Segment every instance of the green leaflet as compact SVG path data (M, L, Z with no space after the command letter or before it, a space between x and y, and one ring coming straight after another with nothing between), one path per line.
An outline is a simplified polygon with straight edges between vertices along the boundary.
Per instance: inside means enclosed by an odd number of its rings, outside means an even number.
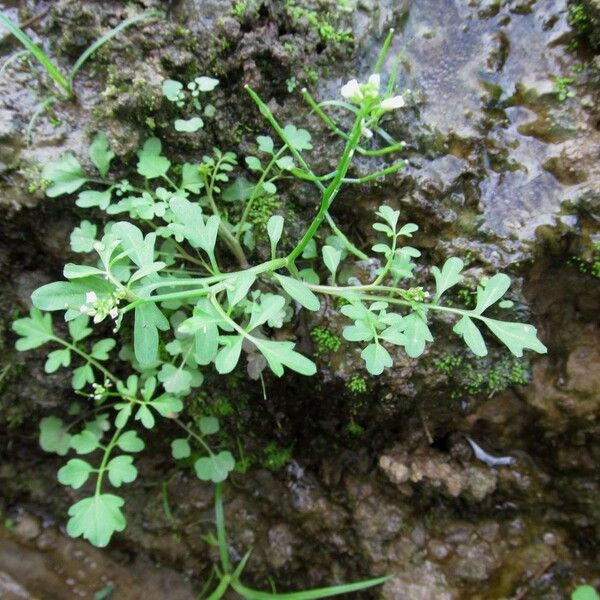
M171 444L171 451L173 458L177 460L185 458L191 456L191 448L189 443L187 439L180 438L172 441Z
M58 472L58 480L61 484L70 486L74 489L79 489L88 480L89 476L93 469L91 465L85 461L80 459L70 459Z
M537 337L537 332L535 327L529 324L517 323L511 323L483 317L482 319L488 327L508 348L516 357L522 357L524 349L530 349L536 352L543 354L547 352L547 348Z
M71 351L67 348L63 348L65 349L55 350L49 353L48 357L45 364L44 369L46 373L53 373L61 367L68 367L71 362Z
M198 426L203 436L204 435L212 435L218 432L220 428L219 420L215 417L209 417L201 417L198 421Z
M115 154L110 147L107 136L100 131L95 137L89 149L90 158L98 170L102 177L106 177L109 169L111 160L114 158Z
M169 229L186 240L193 246L203 249L209 256L214 258L214 249L216 242L219 227L220 219L214 215L209 217L205 221L200 207L183 198L177 197L173 197L169 204L172 211L175 216L175 222L169 225Z
M165 331L170 330L169 322L155 304L151 303L145 303L135 308L134 341L134 350L136 359L143 365L149 366L154 364L158 358L158 349L159 341L158 330Z
M267 231L271 246L271 257L275 259L277 246L280 240L283 231L284 219L279 215L274 215L269 218L267 225Z
M67 426L63 423L62 419L52 416L41 419L39 428L40 430L39 442L42 449L47 452L52 452L62 456L66 455L71 446L71 436L68 432Z
M571 595L571 600L600 600L600 596L596 591L591 585L579 585L574 591Z
M311 360L294 350L294 343L292 342L265 340L257 338L252 338L253 342L266 359L272 371L278 376L283 376L283 365L303 375L310 376L316 374L316 366Z
M30 312L30 316L19 319L13 322L12 328L20 336L15 345L16 349L20 351L24 351L36 348L54 339L51 315L44 314L37 308L32 308Z
M137 170L139 174L147 179L152 179L166 175L171 165L170 161L161 154L161 141L157 138L150 138L145 143L142 150L137 153L138 157Z
M85 220L80 223L80 225L74 229L70 236L70 242L71 248L74 252L87 253L92 251L96 240L97 227L86 220Z
M331 273L333 282L335 280L336 273L341 259L341 251L337 248L331 246L325 245L322 249L323 260L326 266Z
M441 271L436 267L431 268L435 278L436 288L435 301L437 302L442 295L446 290L462 281L463 277L460 273L464 267L464 263L461 259L454 257L450 257L444 264Z
M122 450L128 452L139 452L143 450L145 446L144 442L138 435L136 431L130 430L122 433L119 437L117 441L117 446Z
M195 132L204 127L204 121L199 117L193 117L187 120L183 119L179 119L175 120L174 125L175 130L179 132L191 133Z
M95 292L99 298L107 298L112 292L112 287L110 283L98 277L93 276L82 278L67 282L56 282L45 285L34 291L32 295L32 301L35 307L42 310L49 311L66 310L68 314L64 315L66 320L73 320L81 315L80 307L86 304L86 294L91 291Z
M121 497L111 494L101 494L83 499L70 507L69 512L70 518L67 525L67 533L73 537L82 536L97 547L105 547L109 542L114 532L122 531L125 527L126 521L121 509L125 501Z
M404 318L404 334L406 338L405 350L410 357L415 358L419 357L423 352L425 348L426 342L432 342L433 338L424 317L414 311Z
M59 160L50 162L45 164L42 170L41 179L51 183L46 189L46 195L52 198L60 195L72 193L81 187L87 180L82 168L76 158L70 153L65 153Z
M199 458L194 465L198 478L204 481L210 481L217 483L224 481L235 466L235 461L232 455L229 451L222 451L217 454Z
M237 335L239 336L221 336L219 340L223 345L223 346L218 352L215 358L215 366L219 374L226 374L232 371L238 363L241 352L243 340L243 336Z
M114 487L119 487L124 483L129 483L133 481L137 478L137 470L133 463L133 458L129 455L120 455L110 460L107 466L108 476L111 483Z
M275 273L274 276L286 292L296 301L309 310L316 311L320 309L320 302L316 295L303 283L301 281Z
M365 361L367 369L372 375L380 375L386 367L389 368L394 364L388 351L381 345L377 343L373 343L368 345L361 353L361 357Z
M291 124L287 124L283 129L284 136L292 148L300 151L305 150L310 150L314 147L310 144L311 138L310 134L306 129L298 128Z
M72 436L70 444L77 454L88 454L99 448L99 440L97 435L88 429L86 429L78 434Z
M476 356L486 356L488 352L485 342L479 330L472 320L467 316L463 316L454 327L453 330L456 334L461 335L467 345Z
M500 299L506 292L510 286L510 279L507 275L499 273L488 279L486 283L482 286L478 287L477 292L477 304L474 312L477 314L481 314L490 306Z

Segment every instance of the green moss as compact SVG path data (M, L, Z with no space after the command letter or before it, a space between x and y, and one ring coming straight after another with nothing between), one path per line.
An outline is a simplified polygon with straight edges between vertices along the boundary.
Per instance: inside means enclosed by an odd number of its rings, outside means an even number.
M525 360L514 357L506 357L494 362L482 360L469 360L460 356L448 354L435 361L434 366L441 373L448 376L453 388L451 395L452 399L465 395L475 396L480 394L491 395L500 393L512 385L523 385L529 382L530 378L529 365Z
M580 256L570 257L569 262L578 268L581 272L600 279L600 241L593 243L592 248L591 256L588 260Z
M315 356L321 356L339 350L341 343L341 339L325 328L321 327L316 327L311 332L311 336L315 345Z
M275 442L270 442L264 449L260 463L265 467L271 470L277 470L288 464L291 459L292 453L291 447L284 447L280 446Z
M266 225L271 216L281 209L282 203L278 196L269 196L256 197L249 212L248 220L258 229L262 231L266 231Z
M347 389L354 394L361 394L367 392L367 381L364 377L360 376L353 376L350 381L346 385Z
M299 6L296 0L286 0L285 5L286 12L295 24L305 21L310 29L314 30L324 42L331 42L341 44L352 44L354 41L351 30L344 28L340 23L343 18L343 13L348 12L346 5L342 2L335 3L330 10L318 11Z

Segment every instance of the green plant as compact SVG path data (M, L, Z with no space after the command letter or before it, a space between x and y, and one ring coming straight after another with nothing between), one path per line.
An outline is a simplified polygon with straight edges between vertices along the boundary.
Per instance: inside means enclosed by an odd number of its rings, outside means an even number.
M367 381L364 377L356 375L352 377L346 386L348 390L354 394L361 394L366 392L368 387Z
M464 357L453 355L446 355L434 362L435 368L440 372L447 375L452 385L451 397L458 398L465 394L470 395L485 394L489 396L502 392L511 385L523 385L528 383L530 375L528 365L521 359L513 357L506 357L487 364L477 361L468 360Z
M580 585L575 589L571 595L571 600L600 600L600 597L596 591L592 586L588 585Z
M316 31L322 40L326 42L330 41L335 43L344 44L352 44L354 40L351 31L336 26L333 21L339 19L335 13L327 13L321 14L317 11L308 9L297 4L295 0L286 0L285 5L286 11L292 20L297 21L306 20L308 26ZM346 7L338 6L342 12L347 12Z
M569 259L569 262L575 265L583 273L592 275L593 277L600 278L600 241L592 243L591 254L588 259L586 259L580 256L574 256Z
M256 380L267 370L280 377L286 368L306 376L316 374L316 363L296 350L288 326L298 310L318 311L323 295L342 301L340 312L349 320L342 337L359 345L368 372L376 376L392 365L391 348L402 349L416 359L433 339L428 323L432 312L459 318L453 329L478 357L488 353L479 325L484 325L518 357L527 349L546 352L532 325L499 320L488 314L510 286L510 277L499 273L480 282L474 309L449 307L441 301L445 292L462 281L463 261L450 257L440 269L432 267L435 289L431 294L419 286L409 286L419 251L403 242L419 229L413 224L399 225L399 211L381 205L374 228L383 239L371 248L379 259L370 258L341 232L328 213L342 186L368 183L404 167L403 160L358 179L349 175L354 155L383 156L403 148L379 125L383 117L404 104L403 96L393 95L396 71L382 90L379 73L392 39L390 32L368 82L349 81L341 90L344 101L332 103L350 114L353 124L347 132L305 91L304 98L341 140L340 159L334 172L317 176L304 157L312 148L310 132L291 124L282 126L254 90L245 89L281 141L259 134L255 153L240 161L234 153L215 149L198 163L175 167L163 153L160 140L152 136L137 153L136 175L130 179L112 180L108 176L114 155L106 135L98 133L90 146L90 158L98 173L89 176L71 153L45 165L42 174L49 198L78 192L76 205L128 218L98 226L84 219L71 235L71 249L84 255L80 263L64 265L64 280L45 285L33 292L31 315L14 321L18 351L53 345L44 367L49 374L67 366L73 369L71 383L76 392L87 399L70 407L68 425L59 416L47 416L40 424L41 448L64 457L70 450L76 453L59 471L59 481L76 489L85 488L85 495L69 509L68 533L104 547L114 533L125 529L124 497L106 489L134 481L138 474L133 457L146 446L139 432L153 430L162 416L184 433L171 441L172 458L192 464L199 480L215 483L218 534L222 560L218 598L229 584L248 598L267 598L244 587L238 580L243 565L232 571L227 552L219 487L236 465L232 450L219 441L220 420L214 415L184 416L191 391L201 386L206 370L214 368L219 375L231 373L245 354L248 374ZM279 182L292 176L317 189L321 200L313 219L297 242L284 237L284 218L273 214L266 223L269 259L250 266L251 252L244 238L253 229L248 217L258 197L276 194ZM340 283L342 260L369 259L376 268L372 281ZM334 235L319 250L315 236L326 221ZM66 326L54 326L49 312L64 311ZM374 584L379 580L343 587L343 592ZM321 596L342 592L335 588L318 592ZM241 163L246 167L244 174L232 178ZM309 591L289 598L318 597ZM363 147L380 138L385 145ZM237 214L236 222L228 221L226 214ZM92 337L95 325L102 337ZM282 253L281 241L291 250ZM94 462L81 457L95 454Z
M222 497L222 485L218 482L215 486L215 501L216 539L214 543L218 546L220 561L220 568L213 566L213 574L202 592L207 592L212 579L217 579L219 583L214 590L208 597L212 600L217 600L222 597L230 587L241 596L248 600L311 600L355 592L384 583L388 578L382 577L355 583L301 591L289 593L264 592L249 587L242 583L241 576L250 556L248 551L234 569L229 554L229 545L227 539Z
M587 13L587 9L583 3L577 3L571 5L569 8L568 23L574 28L577 35L580 36L585 35L590 29L592 25L591 19Z
M298 86L298 82L295 76L292 76L286 80L287 89L288 93L292 93L296 88Z
M572 98L576 96L576 91L570 87L575 83L575 79L566 77L556 77L554 80L555 89L558 96L558 100L562 102L569 98Z
M321 327L315 327L311 332L311 336L315 345L315 356L319 356L333 352L336 352L341 347L341 339L332 333L328 329Z
M15 54L6 61L2 68L4 70L7 62L25 56L33 56L42 66L65 98L72 99L75 95L73 85L75 76L84 65L100 48L125 29L141 21L162 15L161 11L149 10L128 18L95 41L83 52L67 73L63 74L61 70L35 42L17 25L0 12L0 23L9 30L26 49ZM28 135L35 121L57 98L53 95L44 99L35 111L28 127Z

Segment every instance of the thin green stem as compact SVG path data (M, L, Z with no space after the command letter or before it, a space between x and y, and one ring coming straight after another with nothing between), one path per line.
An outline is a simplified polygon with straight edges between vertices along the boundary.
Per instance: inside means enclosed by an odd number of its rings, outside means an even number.
M125 425L123 427L117 428L111 439L110 443L106 446L98 471L98 476L96 481L95 492L96 496L100 495L103 477L106 470L106 467L112 451L118 440Z
M40 47L36 45L33 41L19 26L15 24L0 12L0 23L4 25L33 56L37 59L57 85L65 94L67 98L71 98L73 94L72 86L63 75L56 65L50 59Z
M364 114L361 109L356 118L350 136L346 144L340 160L335 178L333 180L322 193L321 205L317 214L302 238L288 256L288 264L292 264L302 253L306 246L316 233L330 207L338 193L344 178L350 166L355 149L359 142L362 131L362 123Z
M104 374L105 377L109 379L115 384L121 381L115 376L107 369L100 363L93 358L88 354L79 348L75 345L68 342L64 339L53 335L53 340L59 343L67 348L72 351L78 354L97 369Z
M219 547L219 551L222 567L226 575L231 575L232 569L228 549L228 543L226 533L222 494L222 483L215 483L215 516L217 531L217 538Z
M394 35L394 29L390 28L384 42L380 52L374 69L374 73L380 73L381 70L386 57L389 51Z
M98 49L109 41L124 29L140 21L164 15L161 11L155 10L149 10L130 17L92 43L80 56L68 73L68 82L69 90L72 91L74 77L82 67Z
M190 428L178 418L173 418L174 422L185 431L192 437L202 445L209 455L214 455L211 449L205 442L202 437L197 434Z
M236 239L239 240L242 234L243 226L246 222L253 204L268 174L275 164L280 155L286 150L286 146L284 146L274 155L261 175L260 179L254 187L251 195L247 202L241 217L237 225Z

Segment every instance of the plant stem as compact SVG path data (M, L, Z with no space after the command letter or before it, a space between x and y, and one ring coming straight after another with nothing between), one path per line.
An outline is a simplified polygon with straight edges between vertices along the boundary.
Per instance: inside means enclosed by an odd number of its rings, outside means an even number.
M215 515L217 531L217 537L221 562L225 575L229 575L232 571L231 564L229 557L228 546L225 524L222 496L222 483L215 483Z
M240 240L243 226L247 219L253 204L268 174L282 153L287 148L284 146L273 156L266 168L262 173L260 179L254 187L251 196L247 202L241 217L237 225L238 230L236 234L236 239Z
M357 115L352 130L341 157L335 177L323 192L320 208L316 216L301 240L287 257L288 264L294 263L297 258L301 255L305 247L314 236L340 189L342 182L350 166L355 149L359 142L362 131L362 123L364 115L364 111L360 110Z
M98 476L96 481L95 492L96 496L100 495L101 491L102 482L104 474L110 455L120 436L122 431L125 426L117 429L116 430L108 445L106 447L103 455L102 460L98 469Z

